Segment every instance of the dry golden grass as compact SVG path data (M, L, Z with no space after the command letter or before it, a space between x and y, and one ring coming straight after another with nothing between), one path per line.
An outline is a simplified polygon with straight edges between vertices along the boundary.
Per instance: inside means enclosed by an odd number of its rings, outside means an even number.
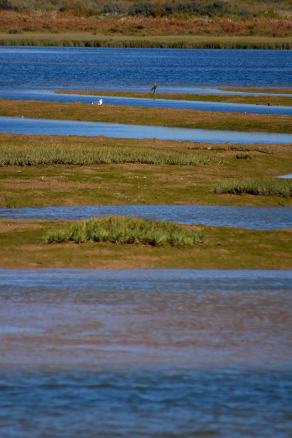
M28 12L2 11L0 15L0 30L4 32L42 32L89 31L107 35L115 34L145 36L156 35L210 35L267 36L278 37L291 36L292 28L291 20L287 17L280 17L274 18L261 16L254 18L210 17L143 17L139 16L131 17L116 17L112 16L104 17L85 17L73 15L69 13L46 12L42 13L38 12Z

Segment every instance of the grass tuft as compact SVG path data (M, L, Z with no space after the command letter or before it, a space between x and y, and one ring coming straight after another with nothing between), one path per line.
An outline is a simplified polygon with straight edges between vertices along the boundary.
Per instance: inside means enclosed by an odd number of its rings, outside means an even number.
M165 221L147 220L139 218L133 218L120 216L110 216L100 219L94 218L71 225L63 229L48 231L44 237L45 243L59 243L69 241L80 243L91 241L96 242L109 242L117 244L141 244L153 246L160 246L169 245L175 247L190 247L202 241L202 236L200 233L185 229L184 227Z
M263 181L257 181L251 180L249 181L232 182L222 183L218 184L215 188L215 193L243 194L262 195L273 195L285 197L292 197L292 184L288 182L283 182L271 180Z

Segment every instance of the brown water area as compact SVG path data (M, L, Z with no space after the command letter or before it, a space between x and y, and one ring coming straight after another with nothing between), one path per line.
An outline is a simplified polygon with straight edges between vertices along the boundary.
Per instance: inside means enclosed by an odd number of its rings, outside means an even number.
M22 369L30 370L83 369L94 370L134 368L153 368L236 367L254 367L261 368L290 366L292 359L292 321L291 314L292 302L290 273L281 281L274 278L257 279L256 272L244 273L242 278L228 278L228 273L214 275L214 271L205 271L202 277L186 277L186 269L172 275L170 271L163 271L159 279L159 271L130 271L129 279L122 270L120 279L109 271L100 278L88 270L93 277L86 285L86 269L81 278L74 274L69 283L62 279L62 271L58 272L52 286L49 273L44 282L22 287L26 282L25 276L21 281L21 270L18 284L0 286L0 327L1 369Z

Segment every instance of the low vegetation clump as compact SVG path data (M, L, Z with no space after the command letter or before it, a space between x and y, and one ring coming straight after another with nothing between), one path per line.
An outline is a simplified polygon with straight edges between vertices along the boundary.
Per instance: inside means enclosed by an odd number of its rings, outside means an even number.
M235 194L240 194L265 195L273 195L287 197L292 197L292 185L288 182L283 182L271 180L272 181L254 181L250 181L230 182L218 184L216 188L215 187L215 192L220 194L224 193Z
M70 225L63 229L48 231L45 237L45 242L50 243L57 243L71 241L78 243L91 241L96 242L108 242L118 244L141 244L153 246L158 246L169 245L175 247L188 247L193 246L197 243L202 242L202 238L201 234L184 228L184 227L165 221L148 220L137 218L108 216L100 219L94 218L75 224Z
M91 147L89 146L63 147L51 145L48 147L47 145L20 147L8 145L1 148L0 153L0 167L9 166L26 166L49 165L56 165L60 164L67 165L83 165L106 164L132 163L158 165L205 165L215 160L215 159L206 154L191 151L157 150L147 148L135 149L128 147Z

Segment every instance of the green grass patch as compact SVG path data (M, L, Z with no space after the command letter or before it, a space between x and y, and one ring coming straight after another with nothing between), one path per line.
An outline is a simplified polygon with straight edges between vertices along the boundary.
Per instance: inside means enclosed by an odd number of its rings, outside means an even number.
M288 182L284 182L271 180L265 181L259 181L249 180L251 181L229 182L221 183L216 186L215 192L221 194L221 193L238 194L265 195L273 195L285 197L292 197L292 184Z
M211 146L206 143L179 142L148 139L139 140L131 139L115 139L98 137L52 136L35 136L0 134L0 153L7 158L6 151L12 154L11 161L0 168L0 206L5 208L22 207L38 207L56 205L173 204L255 205L260 206L292 205L292 197L266 196L248 196L224 194L219 195L213 191L217 184L224 181L275 180L276 175L284 175L291 172L291 147L287 145L249 145L223 144ZM91 157L100 159L99 152L106 150L111 159L117 160L121 156L125 162L118 162L94 164L58 164L60 157L48 155L56 149L64 159L63 151L67 151L65 156L75 163L85 163ZM32 162L32 156L21 156L22 152L27 150L33 154L34 149L40 159ZM48 160L55 159L53 163L41 164L46 156L47 152ZM198 162L197 166L188 164ZM131 160L138 162L126 162Z
M193 246L202 241L202 234L185 229L181 226L165 221L146 220L138 218L118 217L110 216L100 219L93 218L76 224L73 224L63 229L52 230L47 232L44 238L46 243L59 243L69 241L79 243L91 241L96 242L109 242L117 244L141 244L155 246L169 245L175 247Z
M49 165L83 165L110 164L131 163L157 165L207 165L216 159L205 153L196 152L189 150L181 151L173 150L158 150L146 148L140 148L112 146L104 146L76 145L74 148L69 146L65 147L59 144L23 146L8 145L1 146L0 153L0 167L7 166L26 166Z

